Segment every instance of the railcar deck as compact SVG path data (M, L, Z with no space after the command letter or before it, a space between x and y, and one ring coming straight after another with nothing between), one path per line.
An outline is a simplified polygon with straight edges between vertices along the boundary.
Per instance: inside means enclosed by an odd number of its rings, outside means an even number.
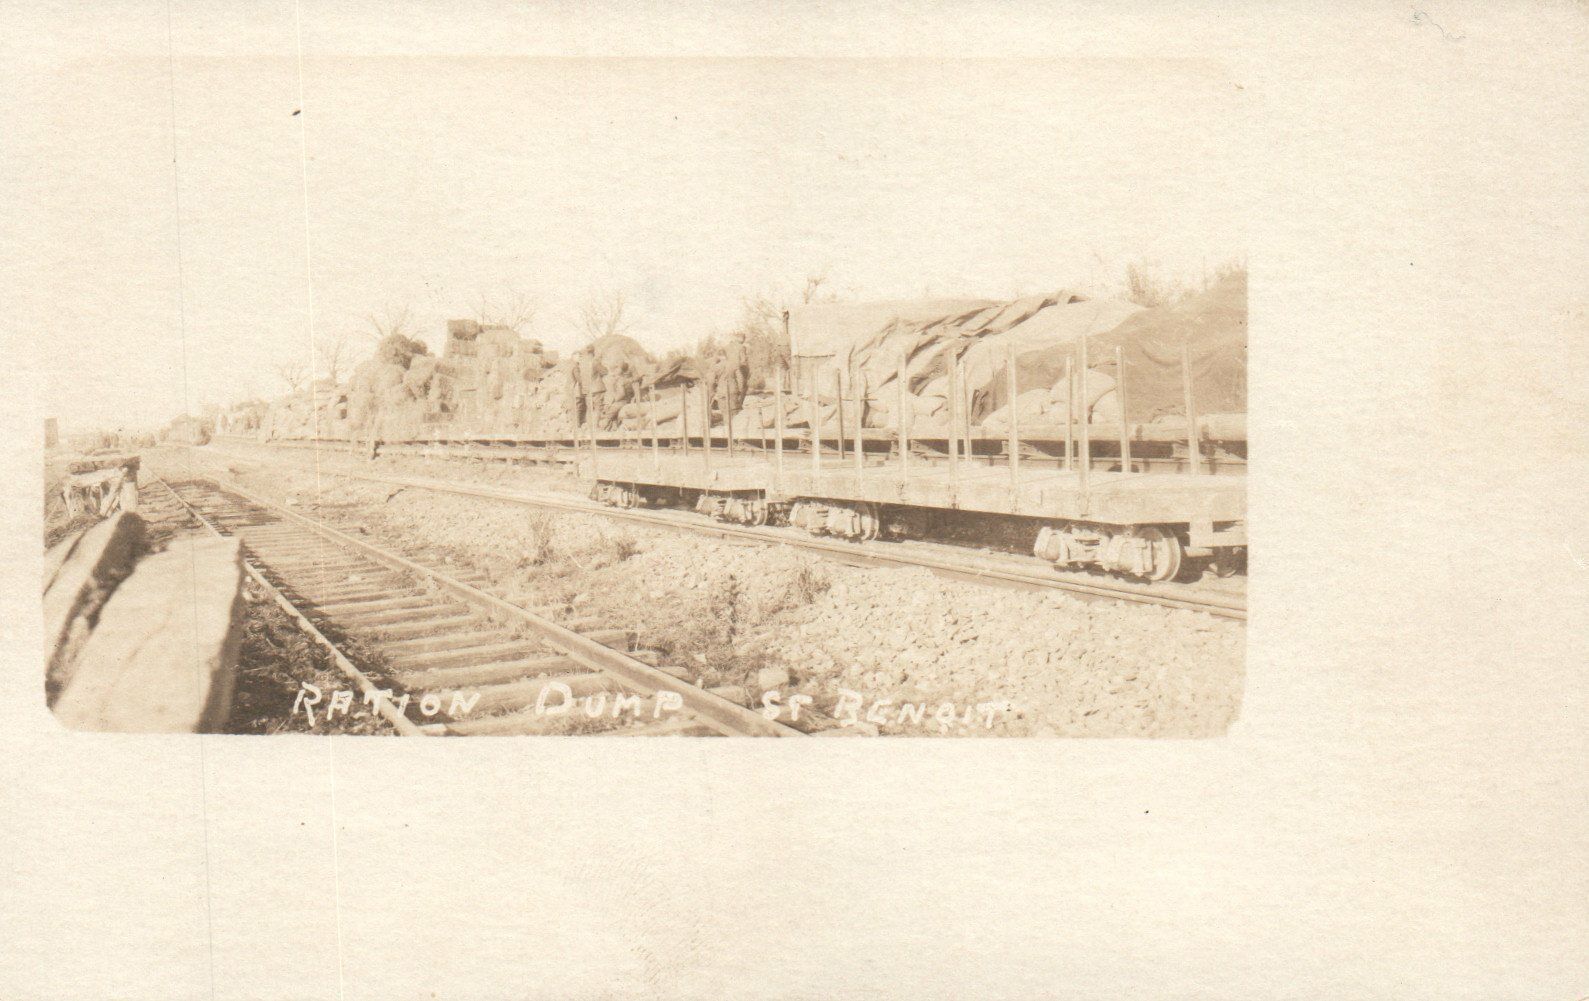
M869 458L859 470L852 459L826 459L813 471L809 453L785 454L780 472L777 459L741 453L730 459L717 450L708 461L702 452L611 450L587 452L579 469L587 479L628 484L727 493L762 492L771 500L805 497L1086 521L1117 525L1167 523L1201 524L1238 522L1245 518L1245 476L1093 471L1085 476L1079 471L1020 468L1017 482L1008 465L903 463L896 459Z

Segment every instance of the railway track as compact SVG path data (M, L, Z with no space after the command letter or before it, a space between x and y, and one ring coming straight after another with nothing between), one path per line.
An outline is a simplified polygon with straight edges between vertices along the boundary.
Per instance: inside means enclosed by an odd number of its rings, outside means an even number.
M951 547L918 542L859 542L822 539L793 528L755 527L716 522L690 512L617 508L573 497L523 492L485 485L459 483L425 477L387 476L350 471L327 465L319 472L357 480L509 502L550 509L589 514L735 540L749 540L798 546L836 560L856 565L921 567L947 577L1024 589L1060 590L1090 598L1119 600L1206 612L1211 615L1246 621L1246 596L1216 580L1197 584L1164 583L1152 584L1110 579L1084 573L1060 571L1034 558L996 557L952 552Z
M240 539L248 575L305 631L324 647L366 700L403 735L531 734L577 732L629 736L673 735L798 736L800 732L729 700L728 691L700 689L650 651L633 651L629 632L575 616L569 608L523 608L490 594L485 576L470 572L445 572L234 487L198 481L174 485L155 477L161 496L149 497L155 518L181 510L213 534Z

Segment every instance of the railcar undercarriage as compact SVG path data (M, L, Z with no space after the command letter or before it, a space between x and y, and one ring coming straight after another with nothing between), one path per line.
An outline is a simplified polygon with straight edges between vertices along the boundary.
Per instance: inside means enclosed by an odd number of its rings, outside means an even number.
M925 539L952 534L964 541L967 535L1008 546L1014 540L1029 539L1032 554L1060 569L1090 569L1145 581L1172 581L1182 576L1194 563L1222 577L1245 571L1246 549L1241 525L1225 523L1199 531L1183 523L1120 525L1084 521L1015 516L989 517L972 513L818 497L772 498L757 490L717 491L600 481L592 487L591 498L613 507L688 507L716 521L750 526L789 525L811 533L857 541ZM1194 539L1211 532L1219 539L1242 539L1239 545L1193 545ZM950 518L968 523L955 533L936 531Z

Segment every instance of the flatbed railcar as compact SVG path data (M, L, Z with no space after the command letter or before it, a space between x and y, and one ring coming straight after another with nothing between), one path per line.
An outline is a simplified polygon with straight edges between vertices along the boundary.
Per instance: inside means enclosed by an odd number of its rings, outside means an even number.
M1096 425L1085 453L1078 446L1082 435L1045 434L1011 444L1009 437L975 433L953 445L945 436L901 439L887 430L867 429L858 440L820 436L814 460L811 436L803 429L729 436L718 427L711 436L637 432L554 435L451 433L445 436L358 441L350 438L274 439L276 447L341 447L358 452L555 464L570 469L587 482L592 499L617 507L690 507L718 521L755 525L789 524L815 534L858 540L932 538L1024 548L1061 568L1090 568L1152 581L1180 578L1198 564L1224 576L1244 570L1247 549L1245 439L1214 440L1230 422L1217 415L1199 419L1200 443L1193 455L1185 438L1156 465L1136 442L1170 442L1172 437L1133 425L1124 450L1108 427Z
M1062 568L1091 568L1151 581L1175 580L1197 562L1225 576L1244 568L1247 548L1244 465L1193 455L1180 472L1144 471L1128 450L1124 457L1070 447L1059 464L1009 457L1044 454L1023 441L1001 454L979 453L970 440L941 452L883 431L847 441L822 436L814 449L810 435L785 432L782 437L673 439L668 442L593 438L586 441L579 468L595 500L618 507L691 507L717 520L754 525L786 523L814 533L858 540L923 538L948 534L1025 539L1034 554Z
M1061 568L1092 568L1147 580L1171 580L1200 565L1222 576L1244 571L1246 560L1246 422L1244 414L1199 415L1194 432L1180 416L1123 426L1117 421L992 433L976 427L951 436L940 427L911 435L880 427L843 435L824 429L815 442L804 427L730 433L719 423L708 436L677 428L507 433L448 428L426 437L371 438L271 438L275 446L316 448L336 444L360 454L489 460L561 466L586 479L592 499L619 507L692 507L715 520L748 524L791 524L813 533L859 540L925 538L1025 549Z

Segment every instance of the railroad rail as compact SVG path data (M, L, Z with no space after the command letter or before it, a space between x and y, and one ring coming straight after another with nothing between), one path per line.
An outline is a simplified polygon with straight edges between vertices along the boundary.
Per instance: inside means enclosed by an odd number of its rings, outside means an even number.
M1113 599L1198 611L1224 618L1246 620L1245 596L1217 582L1199 584L1147 583L1103 578L1089 573L1060 571L1035 558L991 557L953 552L952 547L921 542L863 542L826 540L792 528L727 524L686 512L612 507L575 497L535 493L422 477L381 475L325 466L319 472L358 480L600 516L736 540L793 545L839 561L858 565L921 567L950 578L1026 589L1060 590L1095 599Z
M577 720L582 732L627 736L675 735L800 736L800 732L731 701L724 690L701 689L650 651L632 651L633 635L589 619L573 618L568 608L524 608L488 592L484 574L449 574L288 509L233 484L187 483L178 488L155 476L154 481L208 532L241 540L247 575L328 652L370 704L404 736L558 733L567 720ZM414 711L438 722L414 722Z

